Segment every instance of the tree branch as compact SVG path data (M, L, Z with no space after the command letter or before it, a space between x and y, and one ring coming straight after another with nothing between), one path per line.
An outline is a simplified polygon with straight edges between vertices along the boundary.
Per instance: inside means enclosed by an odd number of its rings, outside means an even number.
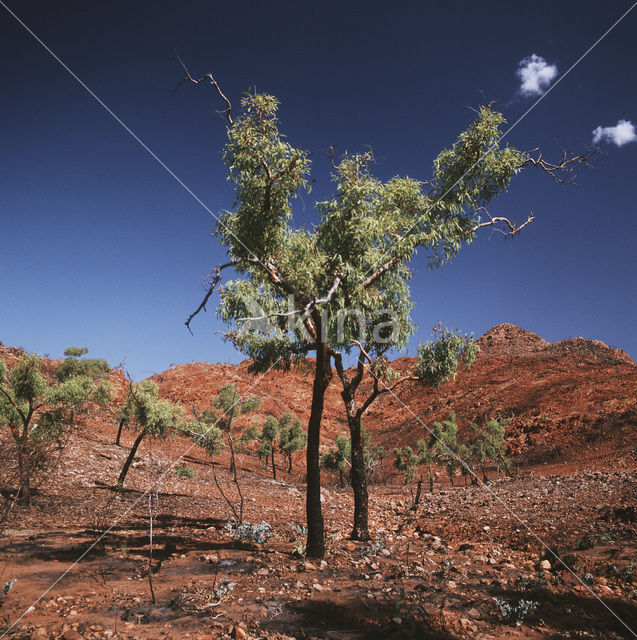
M495 217L490 214L486 208L481 208L488 217L489 221L479 223L472 228L474 232L482 228L489 227L495 227L494 230L508 237L513 237L519 233L522 229L535 220L535 217L531 212L525 222L519 225L510 221L508 218L499 216ZM509 231L505 231L495 226L501 223L505 224L509 229Z
M190 82L194 84L200 84L208 81L216 90L218 94L226 104L225 116L230 126L234 125L231 115L232 108L229 100L221 90L219 85L210 72L198 79L194 79L191 75L188 69L180 57L175 54L175 58L179 62L183 69L185 74L175 90L176 92L184 82Z
M392 258L383 264L377 271L372 274L363 282L362 287L365 288L369 287L372 284L399 262L402 258L402 256L398 255Z
M226 268L237 265L238 261L235 261L219 265L213 268L210 273L210 283L207 291L202 301L194 312L190 314L185 324L191 335L194 335L190 327L190 323L199 312L206 311L206 305L209 299L221 278L221 271Z
M600 149L596 146L591 146L582 154L575 155L571 154L558 144L562 151L562 157L560 161L556 163L552 163L544 159L542 152L538 147L526 153L526 159L523 166L532 165L542 170L548 174L558 183L575 184L574 180L575 176L574 171L578 166L591 167L590 160Z

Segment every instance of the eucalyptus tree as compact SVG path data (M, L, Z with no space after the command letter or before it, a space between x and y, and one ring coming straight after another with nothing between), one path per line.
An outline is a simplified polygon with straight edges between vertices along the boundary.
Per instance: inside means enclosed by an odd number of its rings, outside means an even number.
M340 484L342 489L344 486L344 477L343 473L347 467L351 465L350 461L351 453L351 443L349 437L339 433L336 437L334 446L323 453L321 457L321 465L328 470L339 472Z
M141 443L147 436L156 439L163 439L173 431L183 431L184 425L182 418L185 412L183 408L159 397L159 387L153 380L144 380L138 383L130 382L124 405L125 409L122 413L128 416L126 424L131 428L137 431L137 435L117 480L117 487L123 488L125 479Z
M258 437L261 443L258 450L258 454L261 459L265 459L266 470L268 466L268 460L271 460L273 479L276 480L276 465L275 461L276 441L279 436L279 422L274 416L270 415L266 417L266 420Z
M307 433L303 430L301 422L289 413L284 413L279 420L279 450L286 456L288 463L288 473L292 474L292 458L294 453L303 449L307 446Z
M310 154L289 144L278 130L278 101L271 95L252 93L243 96L241 116L233 120L231 103L210 73L195 80L184 66L184 82L211 84L225 102L228 136L224 158L235 193L235 207L220 214L215 232L228 254L228 261L211 269L206 297L186 321L188 328L195 315L203 310L226 269L233 269L238 278L224 282L218 314L230 327L224 336L252 360L250 371L257 373L274 368L287 369L314 353L312 399L308 425L306 510L308 531L306 551L311 558L324 556L324 529L320 498L319 444L325 392L333 376L332 362L336 365L352 435L352 455L360 455L359 428L348 417L357 415L356 389L368 367L385 367L382 359L389 349L404 347L414 328L409 317L412 304L408 281L412 274L409 266L417 251L431 268L452 260L464 244L472 242L480 228L497 227L513 236L534 219L531 215L521 226L490 214L485 205L506 189L512 177L527 165L536 165L555 176L584 161L586 157L565 158L560 164L548 164L539 153L527 153L501 144L503 116L487 105L477 110L475 122L434 160L433 179L424 181L400 176L382 182L371 174L372 152L337 157L330 152L335 196L316 205L318 218L313 228L293 228L293 200L309 186ZM359 350L357 369L351 378L343 365L343 357Z
M43 371L43 360L39 355L23 354L8 372L4 361L0 359L0 426L7 428L13 439L18 470L18 495L20 504L28 505L31 499L32 477L38 467L45 463L48 456L47 445L55 441L61 442L60 438L73 425L73 415L90 401L105 402L110 398L110 386L106 380L97 380L85 373L71 372L48 381Z
M510 468L511 462L506 453L506 427L509 422L508 418L501 419L490 419L486 421L486 428L481 428L476 424L472 423L471 426L479 437L475 442L473 448L474 456L481 465L483 474L483 480L488 481L485 467L486 461L489 460L496 466L499 475L500 470L504 471L507 475L511 475Z

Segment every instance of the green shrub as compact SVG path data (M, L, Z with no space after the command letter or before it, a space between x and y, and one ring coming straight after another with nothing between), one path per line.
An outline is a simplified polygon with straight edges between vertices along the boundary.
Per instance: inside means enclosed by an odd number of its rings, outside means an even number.
M188 465L182 465L175 468L175 472L180 478L187 479L191 479L195 477L196 473L192 466Z

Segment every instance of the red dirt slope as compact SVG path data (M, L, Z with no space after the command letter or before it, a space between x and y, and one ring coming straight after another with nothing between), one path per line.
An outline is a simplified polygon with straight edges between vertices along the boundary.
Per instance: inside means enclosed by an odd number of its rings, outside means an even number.
M368 412L365 422L378 443L391 447L400 442L412 442L423 436L425 430L419 420L429 424L455 410L462 431L467 431L469 422L479 422L492 417L510 417L509 429L513 452L523 454L528 463L562 458L575 452L610 452L637 444L637 366L625 352L607 346L599 341L576 338L550 343L533 333L508 324L500 324L480 338L481 353L470 371L461 371L456 379L438 390L415 385L405 386L395 398L386 393ZM152 377L159 383L162 395L189 407L204 408L224 384L235 384L241 392L261 396L264 400L259 412L243 419L246 423L270 412L277 414L290 411L304 420L308 418L311 395L311 377L299 371L288 373L272 372L262 377L254 377L247 373L248 362L238 365L199 363L179 366ZM325 410L324 442L329 442L337 433L346 431L338 380L334 379L328 391ZM393 366L405 370L414 364L414 358L398 358Z

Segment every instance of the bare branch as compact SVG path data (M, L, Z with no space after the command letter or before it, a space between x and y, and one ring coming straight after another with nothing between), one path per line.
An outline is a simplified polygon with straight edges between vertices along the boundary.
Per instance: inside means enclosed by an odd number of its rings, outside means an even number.
M232 107L230 101L222 91L219 85L210 72L198 79L192 77L188 69L182 60L178 55L175 55L176 60L179 62L183 69L185 74L175 90L176 92L184 82L190 82L194 84L199 84L209 82L216 90L218 94L226 104L225 112L217 112L220 113L224 113L228 122L232 127L233 123L231 115Z
M589 147L584 153L575 155L570 153L556 142L561 149L562 153L562 157L560 161L556 163L549 162L543 158L542 152L538 147L526 153L526 159L523 166L532 165L542 170L551 176L556 182L575 185L575 169L580 166L591 167L590 160L592 156L599 152L599 147L595 146Z
M185 323L185 325L191 334L194 335L190 327L190 323L199 312L206 311L206 305L209 299L221 278L221 271L226 268L237 265L237 261L231 262L216 266L211 271L209 277L210 278L209 282L208 289L202 301L197 308L188 318Z
M494 227L494 230L508 237L513 237L519 233L522 229L535 220L535 217L531 212L525 222L519 225L510 221L508 218L499 216L492 216L485 207L482 209L489 219L488 221L479 223L472 228L474 232L482 228L489 227ZM509 232L497 227L498 224L504 224L509 230Z

